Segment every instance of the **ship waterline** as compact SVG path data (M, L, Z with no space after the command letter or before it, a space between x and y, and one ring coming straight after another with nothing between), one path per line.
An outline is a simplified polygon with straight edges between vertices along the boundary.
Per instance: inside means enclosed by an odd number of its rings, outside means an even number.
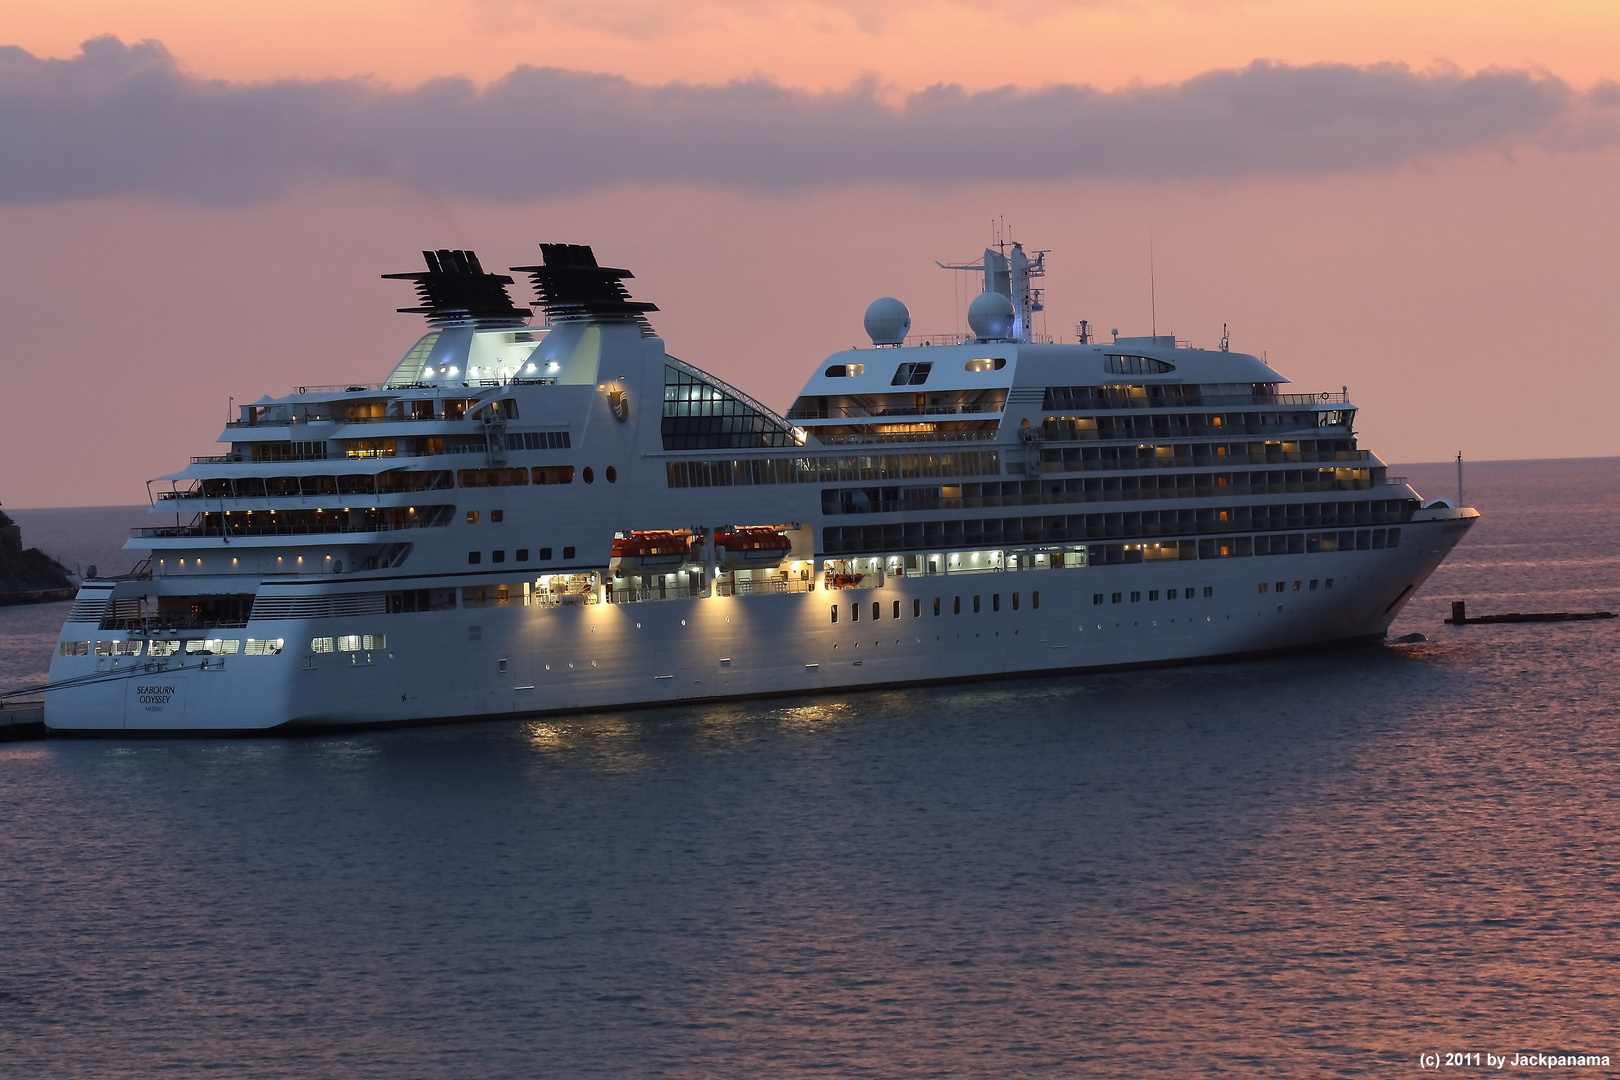
M1039 260L987 250L972 333L951 344L906 345L904 306L881 300L867 315L874 346L842 352L819 364L786 417L666 352L616 271L598 266L589 248L543 244L545 264L528 268L546 321L534 323L470 252L426 252L428 271L411 275L431 326L382 383L308 389L244 406L220 438L230 448L166 477L153 509L179 523L139 530L129 545L152 553L139 573L82 585L52 663L46 722L56 730L186 732L404 723L1185 662L1376 640L1478 516L1443 499L1427 503L1356 441L1349 395L1282 393L1283 378L1255 356L1150 337L1059 344L1033 340Z

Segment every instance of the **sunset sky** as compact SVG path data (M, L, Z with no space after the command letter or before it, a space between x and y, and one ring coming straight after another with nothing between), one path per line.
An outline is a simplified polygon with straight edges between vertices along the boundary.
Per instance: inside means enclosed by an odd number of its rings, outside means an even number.
M0 436L0 502L10 508L144 502L146 481L214 448L230 400L384 376L421 330L404 287L377 275L418 269L422 247L471 247L493 268L536 262L538 241L592 243L605 263L629 267L671 351L784 408L823 355L859 342L865 303L887 293L909 304L918 333L958 330L964 295L934 261L972 259L1000 217L1028 247L1049 248L1048 331L1071 339L1077 320L1146 334L1152 245L1159 329L1213 347L1229 324L1234 348L1263 354L1302 390L1351 388L1363 444L1390 461L1620 455L1618 360L1608 316L1620 286L1620 9L1610 0L1397 3L1390 0L783 0L343 0L216 3L10 0L0 12L0 353L7 384Z

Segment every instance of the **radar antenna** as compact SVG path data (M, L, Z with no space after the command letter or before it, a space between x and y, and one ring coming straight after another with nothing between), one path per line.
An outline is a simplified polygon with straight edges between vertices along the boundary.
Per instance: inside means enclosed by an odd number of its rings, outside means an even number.
M1044 290L1030 285L1031 279L1044 276L1044 258L1049 248L1026 253L1019 241L1008 242L998 233L996 247L984 249L981 261L969 264L948 264L936 261L936 265L944 269L979 273L983 275L982 293L995 292L1007 297L1013 304L1014 316L1011 340L1025 343L1032 341L1033 314L1044 311ZM1011 251L1005 251L1010 242Z

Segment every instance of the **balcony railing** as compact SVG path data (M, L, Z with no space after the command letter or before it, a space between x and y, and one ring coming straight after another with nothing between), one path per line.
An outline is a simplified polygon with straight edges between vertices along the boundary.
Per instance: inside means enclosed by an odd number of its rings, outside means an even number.
M217 524L134 528L130 530L130 537L140 539L203 538L274 536L378 533L430 527L441 527L450 523L447 516L444 520L417 520L402 524L393 524L384 521L298 524L240 525L232 524L225 533Z
M956 432L917 432L844 434L832 436L814 436L824 445L836 446L928 442L996 441L997 431L960 431Z
M815 590L815 579L805 580L790 578L775 578L763 580L738 580L734 582L725 578L716 581L715 589L718 596L734 596L778 593L787 594L806 593Z
M790 410L787 415L788 420L811 420L853 418L874 418L949 415L996 415L1004 411L1001 403L956 403L916 407L899 406L874 410L855 406L830 407L818 409L802 409Z
M1112 395L1053 406L1047 410L1063 409L1108 411L1115 410L1172 410L1190 408L1252 407L1341 408L1351 405L1347 391L1310 394L1268 394L1206 395L1191 393L1156 397Z

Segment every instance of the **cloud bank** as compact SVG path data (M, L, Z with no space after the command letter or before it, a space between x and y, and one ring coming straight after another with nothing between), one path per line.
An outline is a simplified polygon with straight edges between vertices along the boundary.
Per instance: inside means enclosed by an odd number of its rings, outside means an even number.
M1581 94L1554 76L1517 71L1416 72L1402 65L1288 65L1258 61L1242 69L1213 71L1177 84L1103 92L1080 84L973 92L942 84L891 103L872 80L832 93L799 92L762 79L715 85L638 85L617 76L525 66L482 88L462 79L439 79L402 91L355 79L238 84L190 77L159 42L130 45L106 36L89 41L69 60L40 59L17 47L0 48L0 204L120 196L235 204L267 200L297 185L380 179L448 196L518 201L628 184L690 184L774 192L874 182L934 186L997 180L1160 180L1317 173L1385 167L1430 155L1533 145L1614 146L1613 123L1593 125L1590 116L1620 109L1613 85Z

